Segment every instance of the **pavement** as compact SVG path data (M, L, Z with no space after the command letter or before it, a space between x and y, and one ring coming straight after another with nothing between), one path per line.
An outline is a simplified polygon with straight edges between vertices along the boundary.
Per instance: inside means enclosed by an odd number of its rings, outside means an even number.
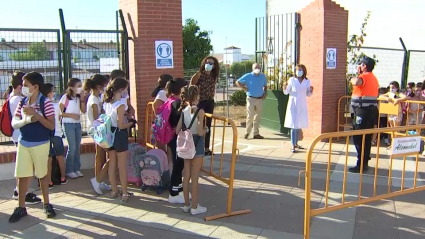
M0 238L116 238L179 239L212 238L303 239L303 234L305 190L303 178L298 188L298 173L305 168L305 149L295 154L290 152L290 141L282 135L266 129L260 129L265 140L243 139L244 129L238 128L239 133L238 144L240 155L236 165L233 199L233 210L252 209L251 213L206 222L203 217L224 213L226 209L228 186L212 177L203 175L200 180L199 199L200 203L208 208L208 212L203 215L192 216L182 212L179 205L172 205L167 202L168 193L143 192L137 186L132 186L130 191L135 193L135 197L125 204L117 199L111 199L106 195L98 196L93 191L89 180L93 175L93 170L85 170L83 178L72 180L66 185L58 186L51 190L50 197L58 215L53 219L46 219L39 205L28 206L29 215L17 223L9 224L7 220L17 202L10 198L15 184L14 180L0 182ZM314 217L311 224L311 239L421 239L425 237L425 191L341 210ZM334 143L329 156L329 143L321 142L316 145L313 153L312 194L311 208L324 208L327 175L326 169L330 164L329 205L340 201L346 148L343 144ZM213 159L212 168L216 173L220 173L219 166L223 157L221 174L228 178L230 165L231 129L218 127L213 144L216 154ZM388 172L389 160L385 147L380 147L381 155L378 167L377 193L385 193L388 188L385 176ZM347 174L346 201L356 199L359 185L358 175ZM402 159L396 159L393 164L393 178L391 186L392 191L400 189L401 184L401 171L404 165ZM362 197L370 197L373 192L373 171L363 177ZM415 166L413 159L408 158L406 164L406 179L404 183L405 189L413 186L412 178ZM355 165L354 146L348 148L347 166ZM418 186L423 185L424 159L420 158ZM204 158L204 167L210 169L211 158ZM372 160L370 166L374 169L377 160ZM299 142L304 146L308 146L310 142ZM35 191L35 181L31 187Z

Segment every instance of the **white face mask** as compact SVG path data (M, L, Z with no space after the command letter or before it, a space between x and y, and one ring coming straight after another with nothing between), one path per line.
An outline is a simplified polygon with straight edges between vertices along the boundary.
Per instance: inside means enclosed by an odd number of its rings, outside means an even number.
M396 93L397 91L397 89L391 89L392 94L393 93Z
M83 91L82 87L77 87L79 88L75 88L75 90L74 90L76 94L81 94Z
M22 94L27 97L31 97L33 93L34 92L30 92L29 88L27 87L22 87Z
M259 74L260 73L260 69L255 69L253 70L254 74Z
M297 71L297 77L302 77L304 73L303 71Z

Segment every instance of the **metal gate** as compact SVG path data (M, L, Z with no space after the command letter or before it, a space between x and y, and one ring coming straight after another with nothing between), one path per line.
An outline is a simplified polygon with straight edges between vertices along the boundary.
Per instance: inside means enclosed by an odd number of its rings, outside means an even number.
M128 73L128 38L127 31L123 16L122 11L117 11L117 29L113 30L92 30L66 29L64 17L62 9L59 9L61 21L62 35L62 41L64 52L64 67L65 82L70 78L77 78L84 80L97 73L104 74L108 74L115 69L120 69Z
M266 74L269 86L269 89L280 90L283 82L290 76L292 76L295 66L298 62L299 56L299 14L297 13L289 13L287 14L275 15L256 18L255 23L256 34L255 39L256 62L261 63L264 74Z

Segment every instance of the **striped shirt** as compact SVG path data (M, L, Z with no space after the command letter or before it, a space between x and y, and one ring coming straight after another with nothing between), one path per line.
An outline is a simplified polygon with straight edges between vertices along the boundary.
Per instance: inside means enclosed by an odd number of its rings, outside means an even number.
M45 100L45 110L44 108L46 118L50 117L54 117L55 113L54 107L51 101L46 97ZM41 115L43 115L43 114L40 109L40 100L41 94L40 94L36 102L30 105L29 106L29 107L34 108L37 113ZM22 119L23 109L22 110L23 106L21 105L22 101L18 106L15 112L15 116L16 116ZM25 101L24 106L27 107L28 107L28 97Z

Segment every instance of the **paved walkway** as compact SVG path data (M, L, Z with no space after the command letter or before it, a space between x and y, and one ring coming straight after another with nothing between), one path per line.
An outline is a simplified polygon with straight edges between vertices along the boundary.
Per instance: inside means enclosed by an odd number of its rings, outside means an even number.
M70 181L67 185L57 186L51 191L51 202L57 209L58 217L46 220L40 205L28 206L29 216L14 224L9 224L7 220L17 203L9 198L15 185L14 181L4 181L0 183L0 237L9 238L140 238L187 239L208 237L213 238L242 238L299 239L303 238L304 199L303 179L301 188L297 186L298 172L305 167L305 153L301 152L294 154L290 153L290 142L281 135L262 128L262 134L267 138L261 141L252 139L246 140L239 138L240 159L237 163L235 174L236 178L233 196L233 210L252 209L252 213L208 222L204 221L203 217L222 213L226 211L227 186L211 177L203 176L200 182L200 202L209 209L205 215L192 216L181 211L178 205L172 205L167 202L167 192L157 196L154 192L143 192L135 186L131 191L135 192L135 198L124 204L118 200L94 194L88 179L93 175L92 170L84 171L86 177ZM351 208L315 217L312 222L312 239L406 239L425 238L425 207L424 203L425 193L421 192L407 196L399 197L394 200L384 200L368 205ZM316 146L313 156L312 208L323 207L329 144L320 143ZM334 144L330 159L332 171L330 177L330 204L341 198L342 180L345 157L345 150L343 145ZM228 177L231 140L231 129L227 127L223 144L218 128L214 143L216 152L223 150L223 175ZM388 169L388 158L382 158L379 163L378 193L386 192L387 188L386 170ZM347 201L357 195L359 177L350 173L347 179ZM398 179L403 165L402 160L396 160L394 164L392 191L400 187L401 183ZM371 196L373 187L373 178L366 175L363 179L363 197ZM414 163L410 158L406 165L407 177L413 179ZM221 155L215 155L213 164L213 168L218 174ZM353 165L355 161L353 147L349 147L348 165ZM406 180L405 187L412 187L412 180ZM419 168L421 172L425 172L425 167L422 162ZM209 168L210 160L205 158L205 167ZM239 129L239 135L243 136L243 129ZM385 154L385 149L381 147L381 152ZM309 142L302 142L306 147ZM422 179L417 185L422 185Z

